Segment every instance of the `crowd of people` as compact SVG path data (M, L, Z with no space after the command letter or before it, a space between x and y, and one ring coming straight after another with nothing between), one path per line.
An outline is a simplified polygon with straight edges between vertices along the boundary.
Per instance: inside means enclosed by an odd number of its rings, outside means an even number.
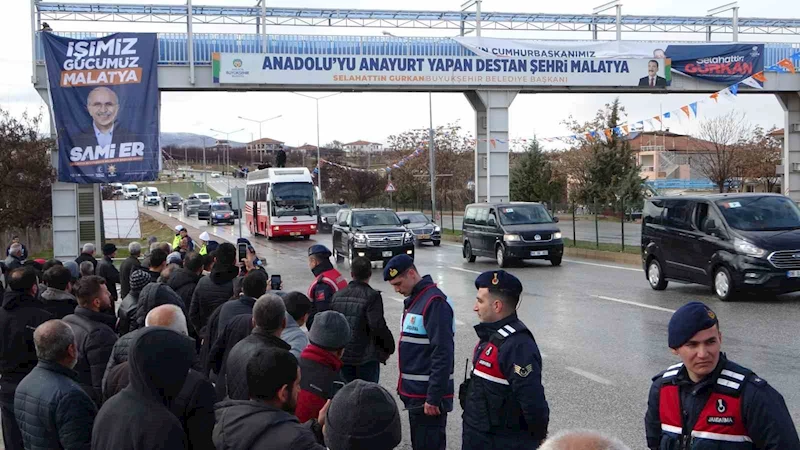
M101 261L95 259L96 246L86 243L76 261L27 261L27 252L17 239L8 248L3 267L5 282L0 320L0 409L6 450L81 449L196 449L379 450L396 448L402 440L401 413L394 396L379 384L381 367L397 352L399 371L397 393L408 415L413 450L445 450L447 418L457 398L463 408L462 449L626 450L623 443L593 431L567 431L548 437L550 410L542 381L542 358L531 330L516 315L523 289L520 279L502 270L484 272L475 279L476 344L468 376L456 393L454 372L455 320L451 299L404 254L393 258L383 267L383 279L406 298L398 341L385 321L382 294L371 286L372 265L366 258L353 258L349 282L331 263L328 248L315 244L308 249L308 266L315 278L305 293L272 285L264 266L249 241L240 239L247 249L244 259L232 243L214 243L205 232L198 246L179 225L173 243L150 241L146 255L137 241L127 246L130 254L116 269L116 245L103 244ZM800 449L797 432L781 395L753 372L728 360L720 350L722 339L716 314L703 303L692 302L677 310L669 324L668 347L683 360L653 378L645 421L648 448Z

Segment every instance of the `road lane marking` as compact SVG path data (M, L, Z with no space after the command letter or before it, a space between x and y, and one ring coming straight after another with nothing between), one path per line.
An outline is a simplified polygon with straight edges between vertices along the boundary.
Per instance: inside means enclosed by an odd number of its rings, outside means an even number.
M568 259L563 259L563 261L571 263L581 264L595 266L599 267L616 269L623 270L638 272L642 272L644 270L635 268L610 265L580 261Z
M469 273L476 274L480 275L482 272L471 270L453 266L449 266L448 268L455 270Z
M610 301L624 304L636 306L649 309L671 313L675 313L675 310L670 309L657 306L651 305L625 300L610 297L595 295L590 295L593 297L598 298L602 300Z
M614 384L611 381L590 372L582 370L577 368L571 367L565 367L565 369L576 374L598 383L610 386Z

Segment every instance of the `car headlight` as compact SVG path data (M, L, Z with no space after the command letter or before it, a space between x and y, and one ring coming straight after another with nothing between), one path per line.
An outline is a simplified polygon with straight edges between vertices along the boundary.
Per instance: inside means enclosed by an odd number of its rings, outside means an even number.
M436 225L434 227L434 232L440 232L441 230L440 226Z
M737 252L753 257L760 258L766 255L766 250L760 248L749 242L738 238L734 238L734 246Z
M505 234L504 237L504 241L508 241L511 242L516 241L520 241L521 239L520 235L516 234Z
M360 233L356 233L354 236L355 243L360 244L366 244L367 242L367 236L364 234Z
M322 217L321 219L322 223L327 223L327 217Z
M553 239L560 239L562 238L562 234L561 232L557 232L553 234Z
M404 235L404 240L407 241L412 241L414 238L414 233L410 231L406 231Z

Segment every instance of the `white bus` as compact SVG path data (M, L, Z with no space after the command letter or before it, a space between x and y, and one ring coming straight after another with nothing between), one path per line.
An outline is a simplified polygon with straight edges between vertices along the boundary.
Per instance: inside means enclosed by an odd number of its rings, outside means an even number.
M247 176L245 218L248 228L253 235L263 235L271 238L281 236L302 236L305 240L317 232L317 207L320 196L319 189L314 186L310 171L304 167L298 168L269 168L250 172Z

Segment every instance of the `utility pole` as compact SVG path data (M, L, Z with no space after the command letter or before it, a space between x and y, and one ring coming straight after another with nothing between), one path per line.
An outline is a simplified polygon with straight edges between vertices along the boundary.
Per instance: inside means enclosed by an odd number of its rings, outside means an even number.
M431 197L432 219L435 223L436 219L436 196L435 175L436 171L434 149L435 151L434 138L434 132L432 118L432 93L429 91L429 118L430 122L429 135L429 167L431 191Z
M263 138L262 133L262 124L269 121L282 117L282 114L277 116L262 120L257 120L244 117L238 116L239 119L251 122L258 123L259 127L259 141ZM257 147L257 150L259 154L259 162L263 162L264 149ZM264 144L259 143L259 146Z

